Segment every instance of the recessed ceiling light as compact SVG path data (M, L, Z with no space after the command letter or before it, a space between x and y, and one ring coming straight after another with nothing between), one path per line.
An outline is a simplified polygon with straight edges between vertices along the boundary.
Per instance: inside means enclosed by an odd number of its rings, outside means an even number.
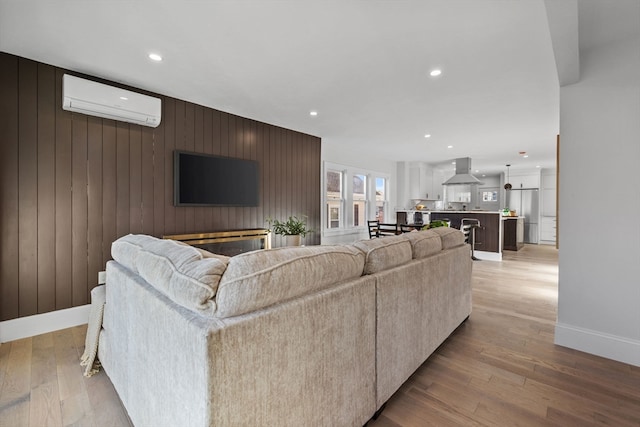
M317 116L318 114L318 112L316 111L310 111L310 116Z
M529 156L525 154L524 156L523 154L523 158L528 158Z
M435 69L430 72L430 76L435 77L441 75L442 71L439 69Z
M479 170L475 170L475 173L479 173Z
M128 100L128 98L124 96L123 96L118 97L122 100Z
M426 138L430 138L431 136L431 134L425 134L424 137Z
M450 164L455 165L456 165L456 161L454 161Z
M452 145L448 145L447 148L450 149L454 147Z
M536 168L540 168L541 166L540 165L536 165Z
M158 54L154 53L151 53L147 56L152 60L158 62L162 61L163 57Z

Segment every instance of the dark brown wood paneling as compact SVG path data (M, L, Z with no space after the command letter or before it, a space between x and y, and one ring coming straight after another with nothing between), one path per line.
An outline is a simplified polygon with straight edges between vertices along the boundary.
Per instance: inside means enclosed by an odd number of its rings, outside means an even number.
M116 122L116 231L117 237L124 236L130 232L130 179L129 175L130 169L129 125L122 122Z
M37 158L37 63L20 58L19 65L19 79L18 83L19 93L18 111L19 117L18 146L18 183L19 193L18 202L19 214L18 237L19 245L19 312L21 317L37 313L37 192L38 163Z
M185 150L192 152L196 151L194 137L194 132L195 108L194 104L189 103L185 103L184 124L184 144L183 146ZM180 209L184 211L185 219L185 232L189 233L190 232L203 231L195 229L195 213L196 209L200 209L202 208L187 207Z
M140 126L129 126L129 192L130 233L136 234L140 234L142 231L141 201L142 195L142 164L141 131Z
M51 256L55 251L55 103L55 68L47 65L38 64L38 97L37 101L38 119L37 131L38 135L38 156L37 160L38 170L38 223L37 234L38 238L37 247L38 303L37 312L44 312L55 310L55 257Z
M190 231L213 231L266 226L266 217L285 219L289 215L308 215L310 227L319 229L320 139L167 97L162 97L163 110L162 123L155 129L63 111L61 107L63 70L0 52L0 139L0 177L0 229L3 234L0 256L0 319L4 320L86 304L92 287L97 283L97 274L110 258L111 242L132 231L160 236ZM260 198L258 207L174 207L173 202L173 152L179 149L258 161L260 171ZM319 233L306 240L306 244L319 243ZM272 243L279 246L282 240L278 237Z
M185 129L185 101L175 100L175 134L174 138L176 150L186 150L184 135ZM178 234L182 234L186 233L186 207L175 207L175 232Z
M229 157L239 157L237 153L238 149L238 133L237 129L238 125L238 121L242 119L233 115L228 115L228 126L227 130L228 140L228 151L226 155ZM226 227L229 229L238 229L242 228L242 221L238 219L237 209L234 205L226 209L228 213L228 222Z
M18 137L19 131L18 106L19 100L18 79L19 73L18 58L4 53L0 53L0 201L0 232L2 236L0 240L0 321L8 320L19 316L19 234L18 230L19 222L18 197Z
M212 110L203 108L202 129L202 136L203 144L202 149L205 154L212 154L213 148L212 137L213 127ZM203 219L202 230L213 230L213 220L214 208L209 208L207 209L202 209L203 213Z
M102 154L102 182L103 188L102 195L103 199L101 216L102 218L102 266L105 266L107 261L111 258L110 254L111 244L118 237L117 226L117 149L116 122L111 120L103 120L102 133L103 133Z
M88 272L88 249L87 245L88 235L88 214L87 210L88 202L87 186L88 182L87 170L88 126L88 116L82 114L72 113L72 145L71 149L72 157L72 260L72 306L84 305L88 302L87 294Z
M72 173L72 136L71 113L63 110L58 104L62 98L62 70L56 70L56 108L55 113L56 127L55 142L55 251L54 256L56 261L55 278L56 291L55 296L55 309L63 309L72 307L72 259L71 255L73 246L72 237Z
M165 199L166 195L165 188L166 182L165 175L171 176L170 169L166 170L167 163L164 139L164 132L160 131L153 131L153 138L153 219L154 223L153 230L153 235L158 236L164 235L165 219L165 205L172 205L172 199ZM163 102L163 108L166 106L166 102ZM171 195L173 192L173 188L171 188Z
M212 110L212 113L211 154L221 156L221 118L224 113L220 112L216 110ZM213 207L211 210L212 214L211 225L211 230L225 230L222 226L222 207Z
M203 126L203 107L199 106L194 106L193 134L194 150L196 152L204 153ZM209 210L208 208L200 207L196 207L194 210L194 219L193 230L197 232L206 231L205 226L205 211Z
M220 156L229 156L229 113L220 113ZM225 208L219 208L220 215L219 220L219 230L224 230L233 229L230 225L229 216L229 209Z
M173 159L173 154L175 146L175 100L171 98L165 98L163 105L164 109L163 116L164 136L165 170L164 181L164 192L165 196L164 207L165 211L164 218L164 234L177 234L175 213L176 209L174 206L174 190Z
M87 293L97 284L97 272L104 269L103 262L103 249L102 242L103 232L102 217L103 207L103 121L96 117L88 117L87 124L87 173L88 179L87 194L88 250L88 270Z
M141 148L141 172L142 185L141 204L141 233L153 235L154 231L154 203L153 199L154 195L154 154L153 137L154 131L150 128L141 128L142 133Z

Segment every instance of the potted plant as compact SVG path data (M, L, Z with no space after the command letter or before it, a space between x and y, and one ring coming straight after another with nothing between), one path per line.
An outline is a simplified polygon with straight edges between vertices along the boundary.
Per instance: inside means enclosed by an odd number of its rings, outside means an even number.
M449 225L447 221L438 220L434 220L429 223L430 224L425 224L422 228L422 230L425 230L433 228L442 227L448 227Z
M266 220L269 225L269 229L275 234L285 236L286 246L300 246L301 242L301 237L304 237L313 230L307 229L306 216L296 217L298 216L289 216L287 220L283 222L276 219L269 218Z

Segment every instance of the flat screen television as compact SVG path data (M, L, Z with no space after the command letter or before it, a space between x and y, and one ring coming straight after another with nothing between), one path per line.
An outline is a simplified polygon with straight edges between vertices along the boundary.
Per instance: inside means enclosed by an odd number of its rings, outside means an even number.
M258 206L259 196L259 167L256 161L225 157L175 150L174 155L174 206Z

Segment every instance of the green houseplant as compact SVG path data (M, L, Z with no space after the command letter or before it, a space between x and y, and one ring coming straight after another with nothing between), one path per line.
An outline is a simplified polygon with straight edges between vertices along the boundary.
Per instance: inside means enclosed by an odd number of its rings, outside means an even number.
M440 220L434 220L427 224L422 227L422 230L426 230L431 228L444 227L448 227L448 222Z
M266 221L269 225L269 229L275 234L284 236L287 240L289 246L300 246L300 239L313 231L309 229L308 230L306 222L307 217L305 216L297 217L299 216L289 216L286 221L280 221L269 217Z

